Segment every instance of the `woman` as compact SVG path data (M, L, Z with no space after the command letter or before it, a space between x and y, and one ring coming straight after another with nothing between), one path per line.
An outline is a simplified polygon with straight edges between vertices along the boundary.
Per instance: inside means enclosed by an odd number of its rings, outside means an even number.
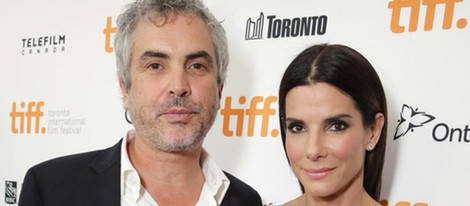
M343 45L329 45L323 44L309 47L298 55L287 68L281 81L279 93L279 111L282 137L284 148L293 171L300 182L303 194L284 205L337 205L360 206L379 205L381 178L385 152L387 123L387 111L385 94L379 78L373 67L363 56L353 49Z

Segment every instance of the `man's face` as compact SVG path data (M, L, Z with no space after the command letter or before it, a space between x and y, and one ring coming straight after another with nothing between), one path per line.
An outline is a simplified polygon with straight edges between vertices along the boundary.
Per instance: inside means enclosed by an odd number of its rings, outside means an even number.
M217 84L217 72L215 51L208 28L199 17L184 15L172 15L163 26L142 17L133 34L134 41L130 67L131 81L131 87L127 91L121 83L124 101L124 106L129 112L136 130L137 137L143 137L143 140L149 142L158 149L169 152L186 151L201 147L204 137L212 125L220 105L220 98L222 86Z

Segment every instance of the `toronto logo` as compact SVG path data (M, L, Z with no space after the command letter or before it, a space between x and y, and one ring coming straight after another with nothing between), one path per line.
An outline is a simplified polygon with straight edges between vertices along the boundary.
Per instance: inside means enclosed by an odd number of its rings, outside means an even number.
M396 131L394 136L394 140L396 140L401 137L405 136L409 131L413 132L415 128L421 127L426 124L434 120L435 118L434 116L427 114L426 113L422 111L418 111L418 109L414 109L411 106L404 104L401 111L400 116L399 124L397 126Z
M265 20L265 14L261 12L258 18L248 18L246 22L245 35L245 40L253 40L264 39L264 34L266 35L266 39L291 38L306 36L322 35L326 34L327 30L328 17L326 15L312 16L283 17L279 17L275 15L267 15Z
M258 19L254 20L253 21L251 17L247 20L246 24L245 39L246 40L263 39L263 30L264 18L264 14L262 13L260 13L260 15Z

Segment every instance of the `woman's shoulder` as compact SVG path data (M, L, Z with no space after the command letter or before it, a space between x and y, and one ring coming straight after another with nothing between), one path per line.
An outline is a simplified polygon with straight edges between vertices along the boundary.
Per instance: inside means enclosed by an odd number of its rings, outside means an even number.
M298 196L298 197L287 202L281 205L284 206L293 206L302 205L300 204L302 199L303 199L303 195L302 195Z

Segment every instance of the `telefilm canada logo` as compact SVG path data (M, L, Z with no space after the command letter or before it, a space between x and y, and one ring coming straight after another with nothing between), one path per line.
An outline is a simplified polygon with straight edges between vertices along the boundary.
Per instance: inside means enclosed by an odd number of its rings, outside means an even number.
M403 138L413 132L417 129L425 126L429 126L432 122L436 122L436 117L427 112L418 110L418 108L414 109L413 107L406 104L403 104L398 123L393 139L396 140L400 138ZM433 140L440 143L444 142L461 143L470 143L470 129L468 124L464 126L451 126L447 123L439 122L433 126L432 130L429 131Z
M10 204L16 204L17 202L17 182L15 181L5 181L5 203Z
M293 18L279 17L275 15L269 15L265 17L264 13L262 11L258 17L254 18L248 18L246 24L245 36L245 40L272 39L285 38L289 38L307 36L323 35L326 34L327 30L328 17L325 15L316 16L294 17Z
M65 34L61 35L48 35L22 38L20 41L22 45L21 53L23 56L32 55L39 55L54 54L61 53L65 52L66 48L66 35Z

